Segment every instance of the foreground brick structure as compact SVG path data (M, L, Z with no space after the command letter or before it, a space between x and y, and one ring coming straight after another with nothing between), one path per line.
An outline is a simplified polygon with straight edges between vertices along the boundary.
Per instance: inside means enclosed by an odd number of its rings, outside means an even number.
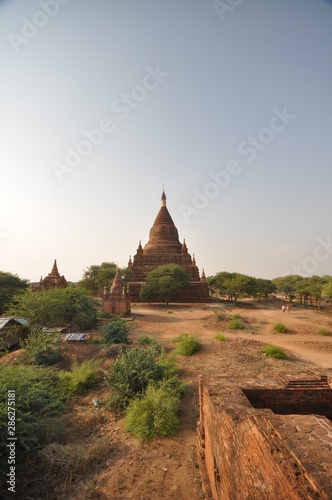
M163 191L161 199L161 207L152 227L150 231L148 242L143 249L140 241L133 262L129 258L128 268L132 270L129 285L129 291L132 301L139 302L139 297L140 289L144 282L148 273L152 270L162 265L169 264L176 264L182 267L189 273L192 278L191 284L187 287L178 291L172 298L172 302L197 302L199 303L210 302L208 287L203 269L201 279L194 255L192 259L184 240L182 245L179 240L178 231L172 219L166 206L166 196Z
M108 292L105 286L104 291L102 301L102 309L104 313L116 314L120 314L124 316L128 315L131 311L131 303L130 298L122 284L118 268L112 285L112 286Z
M332 416L332 373L326 374L310 371L297 375L283 374L269 380L244 382L225 377L215 380L207 385L200 379L200 416L197 442L200 468L207 500L214 499L236 500L245 499L293 500L297 499L323 499L327 500L332 498L332 424L330 420Z
M39 284L32 290L35 291L40 291L50 289L56 287L64 288L67 286L67 282L64 276L60 276L59 272L58 271L56 259L55 260L51 272L43 279L41 276Z

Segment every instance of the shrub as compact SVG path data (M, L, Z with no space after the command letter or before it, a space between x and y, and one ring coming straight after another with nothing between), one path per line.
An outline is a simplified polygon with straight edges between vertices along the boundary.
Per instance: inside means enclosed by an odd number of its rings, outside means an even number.
M241 318L240 317L240 314L233 314L228 317L232 320Z
M167 314L171 314L174 312L171 310L167 310Z
M178 414L179 400L179 395L174 391L168 387L163 386L157 387L153 385L149 385L144 395L139 399L135 399L129 404L126 415L126 430L135 436L142 440L148 440L156 436L168 437L175 435L179 422Z
M215 333L214 339L219 340L217 341L224 342L226 340L225 336L219 333L217 333L216 335Z
M186 356L190 356L196 352L199 348L199 341L196 336L190 335L182 335L178 343L180 343L179 344L176 350L176 354L178 354Z
M21 347L25 349L27 356L28 362L39 365L50 365L54 364L60 360L62 356L59 348L60 344L60 336L57 334L46 333L41 329L36 328L30 331L28 338L20 342Z
M60 386L64 394L68 398L74 394L80 393L86 389L95 385L98 380L98 371L99 365L96 360L88 360L79 365L76 361L73 364L71 372L65 371L59 372Z
M213 309L214 312L216 316L219 321L226 320L227 318L227 312L225 310L221 309Z
M119 319L107 324L103 328L104 333L105 337L107 343L122 344L128 344L129 342L128 336L129 330L127 322L123 319Z
M330 336L330 333L325 329L320 329L318 333L323 336Z
M47 368L36 366L13 365L4 367L0 362L0 434L1 438L0 445L0 468L8 472L7 453L7 442L4 436L7 436L8 416L7 395L9 390L15 390L15 403L17 424L15 431L19 449L20 461L22 465L27 456L34 453L41 447L47 443L49 439L57 433L61 427L61 420L56 416L64 407L65 399L59 387L59 381L56 371L52 368Z
M160 380L163 375L163 367L157 363L155 359L156 355L156 350L153 346L148 349L142 349L138 348L128 349L125 353L121 353L110 367L105 376L105 383L109 385L112 389L112 393L107 402L107 406L125 408L135 396L144 392L150 382Z
M287 327L282 323L280 322L278 323L276 323L273 327L273 331L280 333L287 333L288 331Z
M245 328L242 322L238 319L233 319L228 322L228 329L235 330L243 329Z
M147 335L143 335L139 338L138 343L141 345L152 345L156 344L156 342L151 336Z
M279 347L272 345L268 344L260 351L267 356L278 359L287 359L288 357L284 350Z

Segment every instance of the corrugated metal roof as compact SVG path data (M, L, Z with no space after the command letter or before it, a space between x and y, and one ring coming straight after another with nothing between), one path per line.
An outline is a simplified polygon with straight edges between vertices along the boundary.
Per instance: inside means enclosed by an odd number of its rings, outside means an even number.
M26 326L28 325L28 321L26 319L20 318L4 317L0 317L0 330L11 320L12 320L24 326Z

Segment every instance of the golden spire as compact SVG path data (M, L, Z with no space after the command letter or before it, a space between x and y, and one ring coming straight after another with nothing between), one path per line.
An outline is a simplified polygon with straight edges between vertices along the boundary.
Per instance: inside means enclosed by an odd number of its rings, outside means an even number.
M166 195L164 189L164 188L163 186L163 190L161 198L161 204L162 208L164 206L166 206Z

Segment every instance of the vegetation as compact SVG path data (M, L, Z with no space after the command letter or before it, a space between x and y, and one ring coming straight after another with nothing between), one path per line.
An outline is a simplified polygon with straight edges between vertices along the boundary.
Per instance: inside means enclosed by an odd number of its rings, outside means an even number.
M162 383L159 387L151 384L147 388L145 393L140 399L136 398L129 404L126 414L126 430L135 436L142 440L147 440L157 436L166 437L173 436L176 432L179 422L178 414L179 400L179 393L166 383Z
M176 339L178 343L178 347L176 349L175 353L181 355L186 356L190 356L195 353L199 349L200 343L197 337L193 335L190 335L184 334L182 335Z
M272 345L268 344L260 351L267 356L278 359L287 359L288 357L284 350L279 347Z
M58 334L47 333L40 328L31 328L28 338L20 342L21 347L25 349L27 356L28 362L38 365L52 365L56 363L61 359L62 355L59 347L61 342L60 337Z
M213 309L214 313L216 316L218 320L218 321L222 321L227 319L227 312L225 310L221 309Z
M233 319L229 321L227 327L229 328L227 329L236 330L243 329L245 328L243 323L238 319Z
M102 329L104 333L105 339L108 344L129 344L129 340L128 336L129 332L129 328L127 322L123 319L118 319L105 325Z
M180 288L188 286L191 281L191 276L180 266L173 264L168 264L166 265L162 265L148 273L146 280L140 291L140 298L145 301L150 301L153 299L163 299L167 306L169 304L172 294Z
M317 309L320 309L322 300L329 302L332 298L332 277L327 275L322 277L317 276L305 277L297 275L290 275L283 277L279 277L273 280L278 292L285 294L286 298L292 302L296 297L301 305L306 307L309 303L313 307L314 304Z
M233 314L229 316L229 319L232 320L236 319L240 319L240 315L238 314Z
M255 297L268 299L269 295L275 292L276 288L274 284L271 280L260 279L238 273L220 272L213 276L208 278L209 285L214 289L216 289L221 296L226 296L231 303L234 300L236 306L239 297Z
M15 275L6 272L0 271L0 316L4 312L10 302L12 298L15 294L28 288L28 280L22 279Z
M93 386L97 383L98 379L98 373L99 365L96 360L89 360L84 362L79 365L75 359L70 372L66 371L60 371L58 375L60 382L60 387L64 395L68 398L75 394L83 392L84 390Z
M138 343L141 345L156 345L157 343L151 336L147 335L143 335L139 338Z
M282 323L280 321L273 326L273 331L280 333L287 333L288 331L287 327Z
M153 346L147 349L137 348L129 349L124 353L123 351L112 364L105 375L105 383L112 388L112 393L107 403L108 406L120 408L125 408L134 397L143 393L150 382L160 380L163 376L163 368L156 360L156 351Z
M92 265L85 270L83 274L82 280L77 283L78 287L88 292L93 295L97 296L102 294L105 286L109 289L113 282L116 273L117 265L113 262L104 262L100 265ZM129 269L118 269L124 283L129 272Z
M325 329L320 329L318 333L323 336L330 336L331 334Z
M214 339L218 340L218 341L222 342L226 341L226 340L225 336L219 333L217 333L216 335L215 333Z
M84 292L71 287L63 288L55 288L38 292L33 292L30 290L14 295L11 303L8 307L8 313L13 316L27 319L32 327L49 326L62 326L69 323L77 326L82 329L87 329L95 326L97 319L97 310L98 302L87 296Z

